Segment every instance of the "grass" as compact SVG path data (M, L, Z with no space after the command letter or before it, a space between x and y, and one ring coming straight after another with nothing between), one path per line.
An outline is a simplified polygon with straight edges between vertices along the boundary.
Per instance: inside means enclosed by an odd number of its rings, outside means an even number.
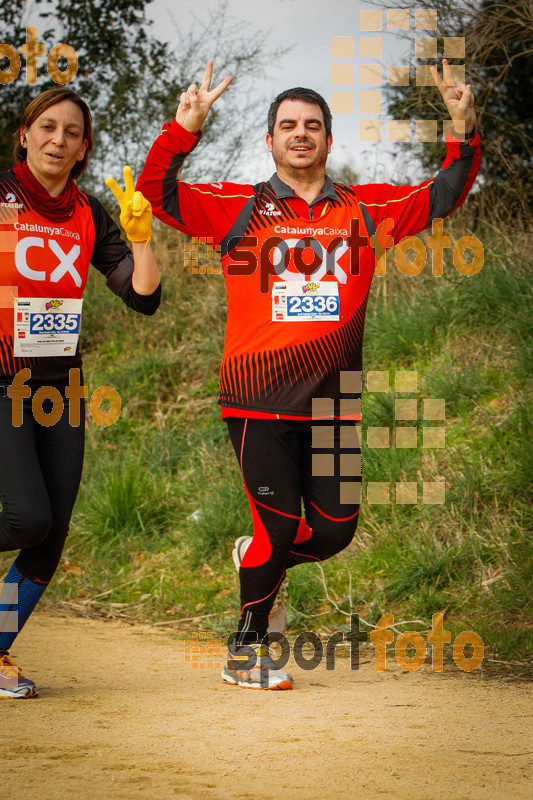
M487 229L483 234L485 265L475 277L463 277L447 262L443 278L432 278L427 269L415 279L392 272L374 281L368 305L364 353L365 370L388 371L392 388L396 371L417 371L418 391L398 396L417 399L417 420L396 421L394 391L364 393L362 438L365 489L371 482L389 482L393 501L396 482L416 482L418 504L363 504L357 535L347 551L321 565L304 565L290 572L286 593L291 631L344 629L353 610L372 625L386 612L394 613L396 621L421 620L408 628L429 629L432 615L441 610L454 638L461 629L475 630L484 639L487 657L525 671L531 666L533 552L530 535L533 474L532 291L530 245ZM114 302L99 276L91 276L84 306L85 377L91 393L98 385L112 385L122 396L122 415L115 425L104 429L89 420L84 477L63 559L44 602L80 613L158 622L183 631L197 626L225 635L234 627L238 613L238 584L230 555L233 539L251 532L249 510L236 460L215 402L225 323L224 283L219 277L190 275L182 269L183 238L164 228L157 237L164 282L162 308L154 318L142 319ZM423 399L444 398L446 410L446 448L422 447L422 427L443 426L442 422L423 419ZM446 482L445 503L422 503L424 482ZM368 427L388 427L391 432L390 448L371 448L367 442ZM407 426L417 426L417 448L395 448L395 430ZM7 570L10 557L1 555L0 566Z

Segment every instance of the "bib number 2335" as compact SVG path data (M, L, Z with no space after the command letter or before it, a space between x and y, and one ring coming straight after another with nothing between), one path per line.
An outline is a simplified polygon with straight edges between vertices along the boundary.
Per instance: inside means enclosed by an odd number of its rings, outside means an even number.
M72 356L76 353L81 321L82 299L34 298L19 298L15 300L14 338L14 356Z

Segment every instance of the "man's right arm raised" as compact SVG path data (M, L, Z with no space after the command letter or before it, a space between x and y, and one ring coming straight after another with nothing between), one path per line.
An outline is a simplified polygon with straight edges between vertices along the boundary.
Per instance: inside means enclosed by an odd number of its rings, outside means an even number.
M152 145L136 188L150 201L154 215L163 222L192 236L213 238L213 244L219 243L228 232L243 206L254 193L252 185L227 183L188 184L178 180L178 173L186 157L197 145L201 136L201 127L213 103L227 87L231 81L230 76L209 92L213 65L209 61L200 90L193 84L181 96L175 119L164 125L161 133Z

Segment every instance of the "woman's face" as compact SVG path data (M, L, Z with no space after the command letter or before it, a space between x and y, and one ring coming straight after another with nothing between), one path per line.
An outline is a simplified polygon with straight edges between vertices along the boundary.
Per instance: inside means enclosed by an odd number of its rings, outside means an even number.
M51 195L57 196L62 193L73 166L84 158L87 142L83 137L84 129L84 118L81 109L73 102L67 99L57 103L45 110L25 131L21 131L21 144L27 151L27 164L33 174Z

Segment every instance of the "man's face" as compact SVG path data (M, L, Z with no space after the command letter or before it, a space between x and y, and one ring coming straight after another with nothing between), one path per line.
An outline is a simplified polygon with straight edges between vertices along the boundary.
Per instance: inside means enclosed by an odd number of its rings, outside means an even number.
M324 168L331 149L332 139L331 134L326 138L325 128L322 111L318 105L298 100L284 100L278 108L273 135L267 134L266 138L267 146L273 156L277 168L289 168L300 170Z

